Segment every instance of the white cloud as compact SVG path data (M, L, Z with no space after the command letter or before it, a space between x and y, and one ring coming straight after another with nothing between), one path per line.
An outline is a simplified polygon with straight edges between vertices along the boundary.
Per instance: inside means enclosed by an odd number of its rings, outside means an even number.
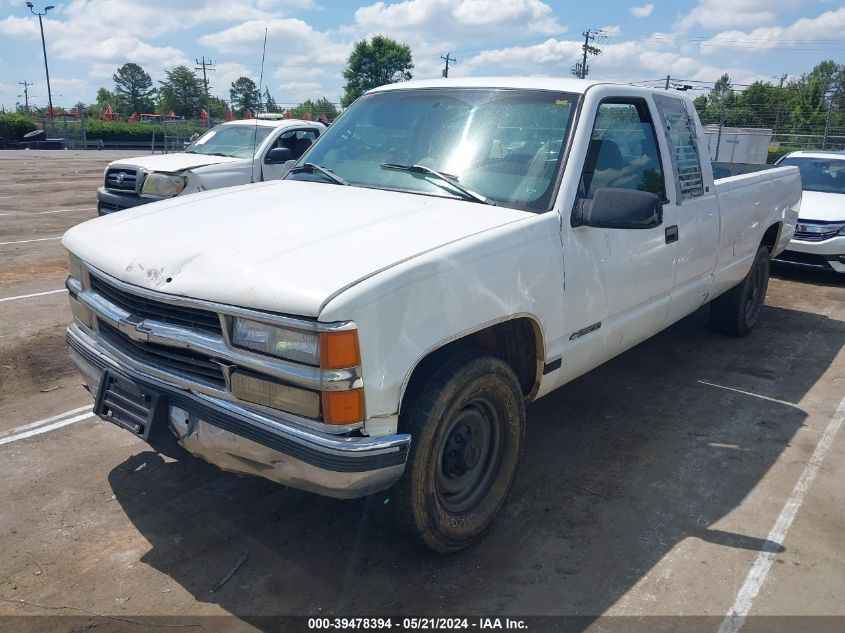
M650 16L652 13L654 8L654 4L651 3L640 6L634 6L629 9L630 13L636 17L642 18Z
M239 54L249 53L259 56L265 32L267 28L267 60L278 59L294 65L302 61L314 63L345 63L351 45L333 42L325 33L315 30L308 24L302 20L290 18L280 18L269 20L248 20L225 30L205 35L199 38L199 44L213 48L222 53Z
M565 30L558 22L551 7L539 0L406 0L393 4L379 2L356 9L355 21L358 26L369 31L411 32L422 35L442 37L444 33L456 32L470 38L474 31L489 31L490 27L506 28L512 32L515 24L531 33L558 34Z
M701 44L701 52L714 53L727 46L738 47L751 51L765 52L777 47L800 46L804 40L840 40L845 38L845 7L833 10L828 11L814 18L802 18L787 26L760 27L749 32L734 30L721 32Z
M727 71L736 81L743 82L757 76L751 70L740 67L727 68L704 63L696 56L685 55L674 49L672 37L657 33L645 39L601 44L602 55L591 59L590 78L624 82L636 81L670 74L674 77L691 80L712 81ZM531 46L485 50L467 61L465 65L475 74L484 74L487 69L506 69L508 73L523 75L569 76L572 65L580 58L582 42L575 40L560 40L551 38L542 43Z
M794 10L800 0L699 0L698 5L691 11L679 19L676 27L682 30L688 30L695 26L700 26L710 29L733 28L749 28L772 23L781 11Z

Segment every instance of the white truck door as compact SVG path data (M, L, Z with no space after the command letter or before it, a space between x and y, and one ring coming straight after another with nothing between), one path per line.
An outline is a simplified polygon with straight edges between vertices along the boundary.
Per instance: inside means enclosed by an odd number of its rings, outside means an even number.
M672 214L678 226L677 261L672 299L668 320L671 323L693 312L705 302L711 289L718 250L720 225L719 211L708 153L700 147L701 131L686 99L656 93L653 97L668 146L670 165L665 166L672 174L669 196L672 200Z
M309 128L298 128L285 130L272 142L266 147L262 160L262 172L263 180L277 180L285 174L284 163L273 163L267 162L270 150L277 147L285 147L291 150L293 160L298 160L317 138L319 134L319 129L307 127Z
M675 273L675 257L676 245L670 225L675 225L671 215L659 226L651 228L611 229L569 225L568 210L563 210L563 247L566 276L564 317L568 340L564 345L562 378L567 379L579 375L661 330L668 312ZM670 206L666 197L666 176L653 119L647 101L640 97L604 98L598 106L578 186L578 198L592 199L599 188L608 187L653 192L665 200L664 211Z

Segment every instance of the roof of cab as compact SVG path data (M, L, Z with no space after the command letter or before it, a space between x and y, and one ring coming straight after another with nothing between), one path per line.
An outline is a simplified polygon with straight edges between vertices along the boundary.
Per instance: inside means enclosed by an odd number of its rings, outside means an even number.
M376 92L407 89L445 88L493 88L550 90L574 93L584 93L590 86L607 83L599 81L567 78L533 77L461 77L459 78L440 78L393 83L378 87L369 92Z
M235 125L244 125L266 127L274 128L291 125L323 125L316 121L308 121L296 119L283 119L277 120L252 118L254 119L243 119L223 122L219 125L226 125L230 126Z

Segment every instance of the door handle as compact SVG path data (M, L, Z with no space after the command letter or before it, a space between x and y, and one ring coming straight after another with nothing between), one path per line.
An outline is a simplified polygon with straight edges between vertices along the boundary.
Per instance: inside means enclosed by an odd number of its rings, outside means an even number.
M665 228L665 240L667 244L669 244L678 241L679 237L679 230L677 225L673 225Z

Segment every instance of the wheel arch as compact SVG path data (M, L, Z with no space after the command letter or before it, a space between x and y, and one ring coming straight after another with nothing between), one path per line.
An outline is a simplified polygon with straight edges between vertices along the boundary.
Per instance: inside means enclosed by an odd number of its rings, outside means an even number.
M783 227L783 221L776 221L767 228L760 243L763 246L767 247L771 256L775 256L775 250L779 242Z
M528 314L516 314L504 319L486 323L462 332L427 349L415 362L406 376L400 391L399 410L400 414L421 381L452 354L473 350L482 351L507 363L517 376L525 398L530 400L537 393L543 373L545 357L544 337L542 328L535 316Z

